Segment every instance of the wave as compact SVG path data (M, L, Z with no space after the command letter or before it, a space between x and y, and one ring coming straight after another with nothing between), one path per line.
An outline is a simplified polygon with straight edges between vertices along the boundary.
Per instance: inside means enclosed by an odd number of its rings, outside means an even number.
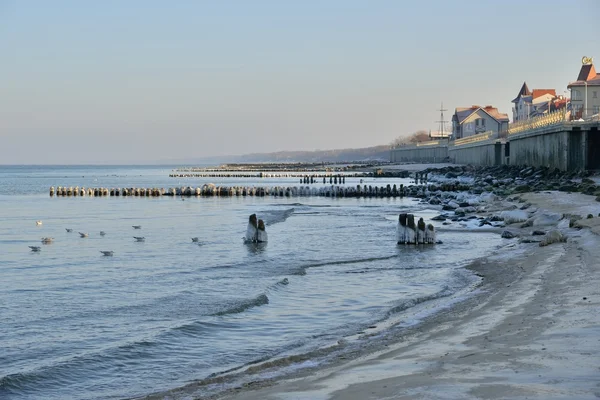
M265 222L268 225L273 225L279 223L285 222L294 212L294 207L289 209L281 210L272 210L266 211L261 213L260 216Z
M291 273L293 275L306 275L306 271L310 268L322 267L326 266L335 265L341 265L363 263L377 261L387 260L399 257L395 253L394 255L378 257L371 257L358 259L344 260L336 260L318 263L314 263L300 266L294 269Z
M223 316L233 314L241 313L247 310L252 308L261 306L269 303L269 299L266 294L263 293L254 298L249 300L245 300L241 301L234 305L221 311L215 313L210 316Z
M361 324L344 327L334 338L330 332L314 335L309 339L288 345L286 349L273 350L270 356L261 357L232 368L211 374L205 378L198 380L179 388L169 391L173 398L210 397L226 390L244 386L250 382L257 384L301 371L316 368L338 359L347 359L349 354L356 354L363 351L371 351L393 342L396 333L390 330L380 332L376 339L365 342L366 336L361 336L361 340L353 341L348 339L356 335L364 334L365 330L373 327L399 313L422 303L448 296L454 293L449 287L444 287L441 291L427 296L419 297L397 304L375 321L366 321Z
M387 311L386 315L386 319L394 315L407 310L419 304L429 301L449 296L455 293L455 290L452 290L449 286L445 285L441 290L433 294L404 301L396 305Z

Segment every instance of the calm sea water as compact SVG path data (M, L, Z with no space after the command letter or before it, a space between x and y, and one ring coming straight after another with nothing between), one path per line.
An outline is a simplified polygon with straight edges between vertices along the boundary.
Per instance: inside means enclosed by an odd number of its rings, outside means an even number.
M418 322L419 315L432 312L467 294L477 278L463 268L469 260L486 254L502 242L498 235L447 232L439 235L444 244L419 248L395 245L395 229L398 212L411 211L428 220L438 212L412 199L249 198L203 198L49 198L49 186L157 187L200 186L205 183L257 185L296 184L297 179L230 180L169 178L170 167L0 166L0 399L116 399L137 397L184 386L211 377L232 376L219 383L196 386L194 395L212 394L249 379L274 378L296 369L315 367L374 344L378 336L361 336L365 331L382 334ZM266 221L270 241L264 246L251 246L242 244L248 217L253 212ZM53 244L41 245L41 237L55 237ZM378 185L409 182L400 180L376 181ZM42 246L40 253L30 252L29 245ZM349 178L346 185L356 185L359 178ZM102 256L104 249L115 252L113 257ZM132 236L145 236L146 242L136 242ZM89 238L80 238L77 232L89 233Z

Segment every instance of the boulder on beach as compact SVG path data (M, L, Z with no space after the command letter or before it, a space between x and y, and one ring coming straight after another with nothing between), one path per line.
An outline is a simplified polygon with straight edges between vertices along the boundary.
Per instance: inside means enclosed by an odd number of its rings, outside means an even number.
M539 246L547 246L554 243L566 242L566 238L560 231L556 230L552 230L546 234L540 243Z
M518 222L526 222L529 217L528 213L522 210L512 210L508 211L501 211L500 216L506 224L510 224Z

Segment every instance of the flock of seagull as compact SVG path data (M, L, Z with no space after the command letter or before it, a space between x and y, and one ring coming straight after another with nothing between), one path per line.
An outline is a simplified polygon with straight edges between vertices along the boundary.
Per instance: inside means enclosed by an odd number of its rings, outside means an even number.
M41 238L41 244L49 244L53 243L54 239L53 237L45 237ZM113 256L115 252L106 250L100 250L100 253L105 256ZM32 252L41 252L41 246L28 246ZM144 242L146 237L140 236L132 236L138 242ZM82 232L78 232L81 238L88 238L90 233ZM140 225L132 225L132 229L139 230L143 227ZM199 243L199 237L193 237L191 242ZM41 220L36 221L36 226L40 226L43 224ZM73 229L69 228L65 228L67 233L72 233ZM99 231L100 236L105 236L107 232Z

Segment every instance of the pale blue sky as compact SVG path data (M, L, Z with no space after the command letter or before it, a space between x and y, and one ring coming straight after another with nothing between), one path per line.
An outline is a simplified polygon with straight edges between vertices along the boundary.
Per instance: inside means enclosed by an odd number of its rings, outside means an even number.
M600 60L600 2L592 0L570 1L333 1L85 1L0 0L0 163L149 163L175 159L257 152L343 148L387 144L396 137L421 129L435 129L441 100L450 115L455 107L492 104L510 115L511 102L525 79L530 88L555 88L562 94L568 82L576 79L584 54Z

